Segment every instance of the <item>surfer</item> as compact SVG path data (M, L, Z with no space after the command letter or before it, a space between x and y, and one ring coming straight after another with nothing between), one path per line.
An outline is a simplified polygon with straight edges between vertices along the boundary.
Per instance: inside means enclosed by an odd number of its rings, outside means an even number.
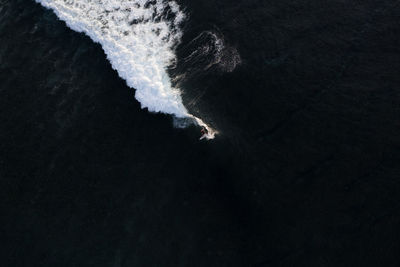
M208 132L206 128L204 127L202 127L201 132L202 136L200 137L200 141L201 140L207 137L208 136Z

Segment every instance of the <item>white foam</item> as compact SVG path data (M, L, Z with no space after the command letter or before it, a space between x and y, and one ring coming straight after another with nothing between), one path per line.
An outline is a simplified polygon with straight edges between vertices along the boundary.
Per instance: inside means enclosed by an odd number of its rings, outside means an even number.
M112 66L122 78L126 80L128 86L136 89L135 97L141 104L141 108L146 108L151 112L160 112L173 115L179 118L191 118L198 124L207 128L214 138L214 131L201 120L189 114L182 102L180 91L172 86L166 68L176 61L174 49L180 41L182 32L179 26L185 18L185 14L181 11L179 5L173 1L151 0L35 0L45 7L52 9L61 20L65 21L70 28L76 31L85 33L94 41L100 43Z

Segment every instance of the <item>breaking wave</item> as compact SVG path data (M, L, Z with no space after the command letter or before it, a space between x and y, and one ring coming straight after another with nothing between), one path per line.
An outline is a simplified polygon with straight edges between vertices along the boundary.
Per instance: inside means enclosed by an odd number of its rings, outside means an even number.
M167 67L175 63L176 59L174 51L182 36L180 25L185 18L185 14L180 9L179 5L175 1L152 0L35 0L45 7L53 10L59 18L64 21L73 30L87 34L94 41L100 43L112 66L126 82L128 86L136 89L135 97L141 104L141 108L146 108L151 112L160 112L173 115L178 118L189 118L195 123L206 128L208 132L207 139L214 138L215 131L198 118L190 114L183 104L179 89L172 86L170 78L167 72Z

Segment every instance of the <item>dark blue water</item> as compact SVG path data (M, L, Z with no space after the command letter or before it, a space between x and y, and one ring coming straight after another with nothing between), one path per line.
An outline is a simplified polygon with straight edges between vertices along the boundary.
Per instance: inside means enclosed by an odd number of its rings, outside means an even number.
M398 266L400 205L400 95L399 91L400 79L400 7L395 1L331 2L309 1L178 1L190 18L184 24L182 42L177 48L178 64L169 70L172 75L185 75L184 79L176 80L183 92L184 105L194 114L202 117L220 132L214 140L199 143L199 128L175 129L170 115L148 113L134 98L134 93L112 68L101 47L82 34L72 31L50 11L31 0L0 0L0 231L2 266ZM211 32L223 38L226 46L220 63L205 69L214 58L198 56L190 61L183 60L194 50L212 41L208 35L194 41L202 32ZM235 58L234 49L240 56L240 63L233 68L223 63Z

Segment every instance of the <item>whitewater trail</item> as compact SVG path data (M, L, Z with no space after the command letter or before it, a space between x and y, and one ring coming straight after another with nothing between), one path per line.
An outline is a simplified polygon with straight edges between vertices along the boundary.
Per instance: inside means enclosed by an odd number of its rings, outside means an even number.
M200 119L190 114L183 104L180 90L172 86L170 77L167 72L167 67L175 63L176 59L174 51L182 36L180 25L185 18L185 14L180 9L179 5L175 1L152 0L35 0L40 4L54 11L58 18L66 22L67 26L75 31L85 33L95 42L100 43L112 66L118 73L121 78L125 79L128 86L135 89L135 97L140 103L142 108L146 108L151 112L160 112L173 115L178 118L189 118L195 123L208 129L207 140L215 137L216 132L207 125Z

